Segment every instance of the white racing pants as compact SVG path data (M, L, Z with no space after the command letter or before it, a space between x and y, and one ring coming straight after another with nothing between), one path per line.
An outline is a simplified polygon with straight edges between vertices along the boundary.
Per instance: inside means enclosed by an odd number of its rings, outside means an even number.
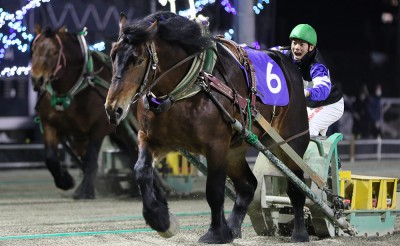
M344 110L344 99L342 98L337 102L329 105L323 106L316 108L307 108L310 134L312 136L316 136L320 135L325 136L329 126L339 120L343 114Z

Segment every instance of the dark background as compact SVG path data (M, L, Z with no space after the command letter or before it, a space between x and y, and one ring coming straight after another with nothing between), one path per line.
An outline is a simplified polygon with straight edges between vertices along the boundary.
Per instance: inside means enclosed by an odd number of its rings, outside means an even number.
M340 1L322 1L312 0L304 1L282 0L270 0L269 4L264 4L264 9L256 18L256 39L263 49L278 45L289 45L289 34L293 27L300 23L308 23L316 29L318 36L318 48L324 56L333 78L347 95L356 97L362 85L366 84L371 91L377 83L383 84L383 97L400 97L400 70L399 59L400 55L398 38L399 30L398 6L391 4L399 0L362 0ZM127 14L130 20L144 16L155 10L169 10L169 5L162 7L157 0L140 1L118 0L53 0L49 3L44 3L39 7L29 11L24 20L24 24L32 34L35 23L45 27L59 28L63 24L72 32L80 31L85 25L88 29L87 41L91 44L101 41L106 41L106 54L118 34L118 16L121 11ZM219 0L215 4L208 5L201 13L210 18L212 34L222 34L230 28L234 28L237 16L227 13ZM5 67L18 66L26 66L29 62L29 52L21 53L13 46L13 59L3 59L0 64L0 71ZM28 1L9 1L1 0L1 7L8 12L14 12ZM393 22L388 24L382 23L381 18L382 12L391 12L394 16ZM177 10L185 9L189 7L187 0L176 0ZM0 76L0 91L2 95L7 93L4 82ZM5 24L0 30L3 34L9 32L9 28ZM20 82L15 82L13 86L20 86ZM235 0L230 0L231 5L235 5ZM18 91L27 93L26 89ZM28 80L26 75L23 79Z

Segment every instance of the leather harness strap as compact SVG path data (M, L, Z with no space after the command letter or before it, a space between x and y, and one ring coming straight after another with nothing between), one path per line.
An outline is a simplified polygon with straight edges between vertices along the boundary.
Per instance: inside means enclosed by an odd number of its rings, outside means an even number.
M280 146L298 165L302 170L309 174L311 178L319 187L323 187L325 183L304 161L288 144L292 140L309 133L309 129L285 139L283 139L263 116L255 110L256 94L256 79L254 67L247 55L247 53L243 48L232 41L217 36L216 38L237 60L245 71L247 80L250 81L250 86L251 90L250 97L250 103L255 120L274 141L274 143L267 147L267 150ZM238 104L241 110L246 113L247 99L234 91L227 85L218 78L206 72L202 72L202 74L209 82L211 87L227 97L235 103ZM250 79L247 75L250 74Z
M246 76L246 80L248 81L250 89L249 98L250 96L250 104L251 108L254 108L256 103L256 79L254 67L251 61L248 56L247 52L239 45L233 41L231 40L226 39L221 36L215 36L216 40L220 43L232 53L237 60L243 67Z
M244 111L247 105L247 99L242 96L238 94L235 95L235 94L231 88L224 83L218 78L214 76L211 74L204 72L202 72L202 73L206 79L207 78L210 82L210 86L217 91L226 96L237 104L238 104L241 109Z

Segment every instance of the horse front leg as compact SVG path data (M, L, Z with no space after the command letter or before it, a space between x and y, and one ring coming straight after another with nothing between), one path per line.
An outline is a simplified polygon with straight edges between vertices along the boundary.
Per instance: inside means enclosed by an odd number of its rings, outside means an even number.
M101 144L101 140L92 141L87 145L85 154L82 160L83 166L82 165L83 178L80 184L73 194L73 198L78 200L79 199L95 199L95 182L98 168L98 164L97 162L98 158L98 154L100 150Z
M45 156L45 163L47 168L53 177L56 187L63 190L67 190L71 189L75 186L75 182L73 177L69 174L66 168L62 167L59 159L58 144L58 138L56 130L48 125L43 124L44 130L44 134Z
M221 155L218 155L222 152L216 150L214 153L206 156L207 158L207 167L208 169L206 187L206 198L211 210L211 224L206 234L200 237L199 241L200 243L217 244L223 244L232 242L234 238L231 230L228 226L225 218L224 211L225 188L226 174L225 169L227 161L223 159L221 161Z
M139 131L138 135L139 147L139 152L138 159L135 165L134 170L136 181L139 187L143 205L143 216L146 222L150 227L158 232L162 237L168 238L176 235L179 226L178 225L177 218L173 214L169 212L168 205L163 191L162 190L153 179L154 177L153 172L154 172L152 164L153 158L148 148L146 140L146 135L143 131Z
M287 190L287 194L289 197L293 208L294 216L293 231L292 229L291 242L309 242L309 235L305 225L304 216L305 195L289 180ZM304 176L302 171L294 172L298 178L304 182Z
M230 158L229 167L227 168L227 172L234 185L236 193L236 197L234 205L232 211L229 216L227 220L228 225L232 231L234 238L241 238L241 226L246 215L248 210L249 205L253 199L254 195L257 185L257 181L245 158L246 151L235 150L232 153L232 157Z

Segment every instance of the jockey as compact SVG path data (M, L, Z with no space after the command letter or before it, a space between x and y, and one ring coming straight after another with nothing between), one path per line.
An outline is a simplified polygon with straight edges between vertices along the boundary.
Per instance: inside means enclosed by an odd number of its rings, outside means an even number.
M344 102L342 93L338 87L331 81L329 71L320 53L316 48L317 40L317 34L313 27L307 24L298 24L291 32L289 37L291 41L291 47L285 47L279 46L270 49L280 51L292 59L292 60L298 68L302 75L308 115L310 136L326 136L326 132L328 127L340 119L344 111Z

